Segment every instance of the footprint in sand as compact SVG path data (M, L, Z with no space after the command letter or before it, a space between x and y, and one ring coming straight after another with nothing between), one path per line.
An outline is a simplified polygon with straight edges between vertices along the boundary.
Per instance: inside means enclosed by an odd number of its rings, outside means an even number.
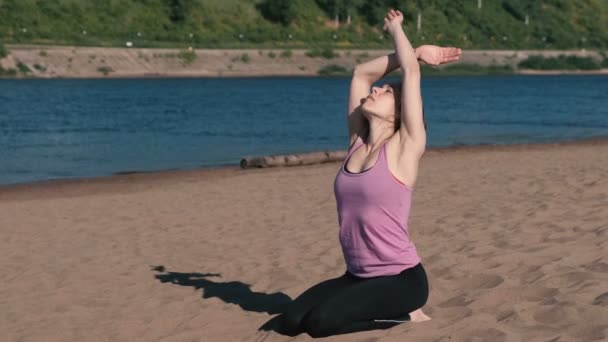
M559 322L563 322L567 320L570 312L563 307L557 306L552 306L550 307L537 310L533 315L534 320L541 323L549 325L559 324Z
M579 287L584 284L588 281L592 281L595 279L595 275L589 273L589 272L575 271L555 274L543 279L543 285L544 285L556 288L562 288L567 289Z
M496 307L504 305L505 303L520 302L531 302L546 305L555 304L556 302L555 296L556 296L560 293L558 289L545 288L525 287L520 286L516 287L510 286L505 286L499 287L480 293L474 298L484 304L484 306Z
M491 341L504 341L507 335L506 333L500 330L493 328L482 328L484 329L473 330L469 335L470 340Z
M472 316L473 311L467 307L452 307L448 308L436 310L431 313L430 314L437 325L438 328L453 326L455 323Z
M595 305L604 306L608 305L608 292L606 292L598 296L593 300L592 304Z
M504 282L504 278L501 276L493 274L478 274L465 278L462 286L471 289L490 289L496 287Z
M453 307L466 306L472 302L474 301L469 299L463 294L456 296L449 299L439 304L437 305L442 308Z
M519 267L518 274L521 283L526 284L531 284L544 277L545 273L541 269L543 265L527 265Z
M251 338L251 339L247 341L256 342L263 342L261 341L269 342L283 340L285 339L285 336L284 336L272 331L257 331Z
M513 310L508 309L510 310L501 311L496 314L496 318L497 322L501 322L505 321L506 322L519 318L519 315Z
M542 288L529 287L525 288L520 288L518 291L520 296L523 300L528 301L537 302L546 301L551 298L553 298L560 293L559 289L555 288Z
M560 335L558 336L557 336L551 339L546 341L547 342L556 342L560 340L561 339L561 335Z
M593 262L586 265L581 266L589 271L595 272L608 273L608 264L603 262L599 259Z

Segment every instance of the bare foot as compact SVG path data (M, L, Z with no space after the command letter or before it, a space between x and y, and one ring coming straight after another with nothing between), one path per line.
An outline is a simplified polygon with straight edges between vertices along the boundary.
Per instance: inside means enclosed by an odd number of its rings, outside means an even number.
M409 313L411 321L414 322L421 322L431 320L431 317L427 316L421 309L418 309L414 311L410 313Z

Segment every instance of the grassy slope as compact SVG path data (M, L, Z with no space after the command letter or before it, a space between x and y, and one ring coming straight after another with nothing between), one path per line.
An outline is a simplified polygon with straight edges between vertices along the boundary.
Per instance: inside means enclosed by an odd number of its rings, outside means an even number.
M274 47L281 46L302 47L314 44L326 44L338 48L358 47L367 48L388 48L390 42L371 21L381 21L383 9L394 1L352 1L361 5L351 7L352 25L342 24L338 30L331 27L330 13L324 10L313 0L293 0L296 16L287 27L266 19L257 6L262 0L172 0L184 4L181 17L171 10L168 0L117 0L95 1L67 0L0 0L0 40L10 43L38 43L101 46L124 46L125 41L133 41L136 46L172 47L191 45L198 47ZM428 42L446 45L456 45L466 48L499 49L546 48L557 49L588 48L603 49L608 47L608 0L485 0L480 11L475 0L423 0L424 8L417 8L414 1L409 1L401 8L406 14L405 31L415 45ZM417 33L415 19L419 10L423 15L423 29ZM370 7L363 7L365 3L379 4L370 12ZM530 19L529 26L524 24L526 13Z

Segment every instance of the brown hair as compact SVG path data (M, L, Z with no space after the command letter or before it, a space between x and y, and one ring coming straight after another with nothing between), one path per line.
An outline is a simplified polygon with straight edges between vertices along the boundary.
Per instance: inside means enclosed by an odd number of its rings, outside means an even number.
M389 83L389 84L394 91L393 93L395 98L395 119L394 132L396 132L400 129L401 123L400 117L401 113L402 81L393 82ZM423 106L422 112L424 127L426 131L426 122L424 119L424 108Z
M389 83L389 84L393 90L395 105L395 112L394 129L394 133L395 133L400 129L401 123L400 117L401 109L401 102L402 83L403 82L399 81L397 82L393 82Z
M395 82L390 82L388 83L394 91L395 107L394 133L400 130L401 122L401 111L402 85L402 81L397 81ZM363 133L364 139L365 141L369 136L369 121L365 119L365 133ZM424 107L422 111L424 127L426 131L426 122L424 119Z

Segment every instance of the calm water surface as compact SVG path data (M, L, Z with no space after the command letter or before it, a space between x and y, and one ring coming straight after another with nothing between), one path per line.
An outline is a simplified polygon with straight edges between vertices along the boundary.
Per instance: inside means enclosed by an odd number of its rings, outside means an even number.
M228 79L190 79L0 80L0 185L53 179L108 175L124 171L148 171L230 165L237 165L242 157L347 148L346 105L350 78L232 78ZM422 79L428 147L466 144L511 144L569 140L608 135L608 76L481 76L477 77L429 77Z

